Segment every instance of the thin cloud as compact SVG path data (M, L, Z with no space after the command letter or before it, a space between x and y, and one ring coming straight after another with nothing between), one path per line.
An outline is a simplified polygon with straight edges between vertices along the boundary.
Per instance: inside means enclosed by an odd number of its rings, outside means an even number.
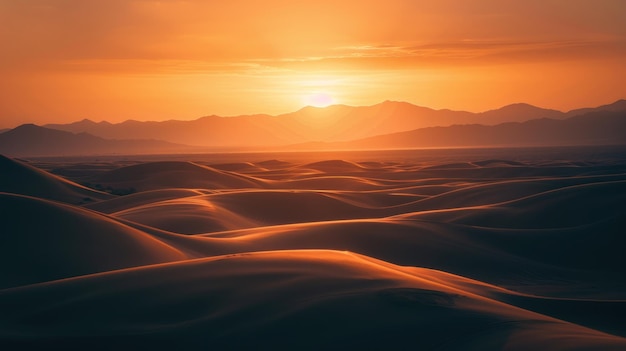
M471 65L510 64L603 59L608 58L615 59L621 57L626 58L626 41L616 40L591 41L587 40L543 41L534 42L508 41L503 40L491 41L466 40L457 42L433 43L407 46L397 45L366 45L337 48L334 54L318 57L307 57L285 58L280 60L262 59L252 61L271 66L294 69L319 68L336 66L357 69L380 69L393 70L413 67L436 66L448 66L455 67Z

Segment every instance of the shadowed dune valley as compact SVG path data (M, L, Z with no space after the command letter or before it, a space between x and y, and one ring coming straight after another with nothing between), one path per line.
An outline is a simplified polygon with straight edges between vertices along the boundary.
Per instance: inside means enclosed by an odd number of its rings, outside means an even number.
M2 217L0 284L0 347L5 350L47 349L260 350L397 349L450 350L626 350L626 259L623 246L626 221L626 147L586 147L325 152L14 158L0 156L0 205Z

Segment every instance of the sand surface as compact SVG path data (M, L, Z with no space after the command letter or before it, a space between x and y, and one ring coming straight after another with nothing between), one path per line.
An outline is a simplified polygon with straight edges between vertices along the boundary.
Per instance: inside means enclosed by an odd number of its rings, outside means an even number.
M0 158L0 210L2 223L0 241L0 349L42 349L202 349L281 349L560 350L626 350L626 256L624 252L626 229L626 151L570 153L532 150L437 151L434 156L412 158L406 151L383 154L342 154L337 158L300 154L172 158L76 160L19 160ZM112 195L124 189L128 195Z

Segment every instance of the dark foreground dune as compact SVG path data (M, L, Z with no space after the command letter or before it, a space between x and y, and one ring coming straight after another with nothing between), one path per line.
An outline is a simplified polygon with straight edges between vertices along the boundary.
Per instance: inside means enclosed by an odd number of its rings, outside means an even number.
M0 205L2 216L0 258L0 348L4 349L205 349L292 349L553 350L626 350L626 256L622 253L626 226L626 153L612 153L612 158L572 157L523 159L518 151L510 158L476 158L466 153L442 163L431 160L308 160L270 161L240 160L218 163L207 161L158 161L117 167L81 166L79 161L45 166L72 179L60 178L19 160L1 159ZM116 196L84 188L79 183L97 185L102 189L134 189L132 195Z

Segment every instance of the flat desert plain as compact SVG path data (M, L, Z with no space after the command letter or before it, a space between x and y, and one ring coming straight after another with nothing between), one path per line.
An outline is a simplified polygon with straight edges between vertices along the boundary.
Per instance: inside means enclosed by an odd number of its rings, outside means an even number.
M0 158L0 345L1 349L246 350L414 349L419 350L626 350L626 149L606 147L478 150L429 150L373 152L136 156L30 159Z

